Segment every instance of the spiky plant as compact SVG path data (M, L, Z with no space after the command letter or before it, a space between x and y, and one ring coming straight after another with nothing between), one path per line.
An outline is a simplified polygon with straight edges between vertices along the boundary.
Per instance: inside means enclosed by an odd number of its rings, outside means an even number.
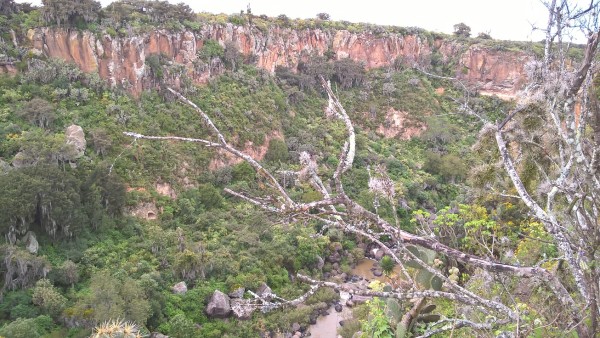
M93 332L90 338L140 338L144 337L140 332L139 327L135 323L126 321L121 319L107 321L95 327Z

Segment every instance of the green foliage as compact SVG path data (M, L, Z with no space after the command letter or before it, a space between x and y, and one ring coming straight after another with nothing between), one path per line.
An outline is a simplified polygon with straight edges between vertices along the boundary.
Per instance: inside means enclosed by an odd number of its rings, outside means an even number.
M64 25L71 27L83 23L89 23L97 21L101 6L98 1L90 0L42 0L42 17L46 23L55 23L59 26Z
M173 4L167 1L128 0L114 1L103 10L103 14L110 18L113 23L118 27L125 26L128 24L134 27L140 27L150 22L153 26L163 26L173 28L179 28L182 26L177 23L183 22L187 26L193 26L195 15L189 6L183 3Z
M287 144L282 140L277 139L273 139L269 142L269 146L265 155L264 159L267 161L276 163L281 162L287 162L289 158L289 154Z
M378 298L374 298L374 299L367 301L369 309L369 319L363 322L362 327L363 335L364 337L383 338L393 338L393 331L391 327L385 312L385 305L384 301Z
M0 228L1 232L14 236L16 231L24 233L31 228L39 227L52 237L71 236L86 218L81 211L81 201L77 185L78 181L72 174L65 172L54 166L38 166L11 171L6 175L0 176L0 187L5 193L0 198L0 208L10 211L0 215L0 221L7 227L13 226L12 231L8 228Z
M27 319L19 318L14 321L7 324L0 328L0 336L14 338L37 338L43 336L49 332L53 325L52 320L47 316L38 316L40 317Z
M465 24L463 23L458 23L453 26L454 30L454 33L456 36L468 38L470 36L471 28Z
M179 338L193 338L198 336L198 329L194 323L190 320L186 318L184 314L177 314L169 320L168 324L167 322L166 332L170 337Z
M17 291L11 291L7 292L3 295L3 299L0 303L0 320L4 321L9 320L14 320L18 318L35 318L39 313L38 309L32 305L32 300L31 293L24 290L19 290Z
M35 124L42 128L47 128L53 122L55 118L55 114L53 105L47 101L43 99L39 98L33 98L32 100L28 101L18 113L21 116L26 119L31 123Z
M388 256L384 256L381 260L380 264L383 271L386 275L390 275L393 271L396 264L395 263L392 258Z
M33 303L41 308L42 312L54 318L58 319L65 307L66 307L67 299L59 293L59 292L51 283L48 279L42 279L38 281L33 289L32 300Z
M459 156L452 154L441 155L438 153L430 151L426 153L426 160L423 169L433 174L442 176L446 180L453 182L464 179L467 172L467 168L464 162Z
M65 286L72 286L77 283L80 279L80 275L77 264L70 260L65 260L61 265L54 268L51 272L50 276L53 276L52 280L56 283Z
M91 276L90 285L90 294L80 301L76 308L67 311L67 313L85 318L88 317L96 323L100 323L119 318L131 321L143 325L150 316L150 304L144 292L141 288L138 281L128 278L120 280L110 275L106 272L98 272Z
M215 40L208 39L204 41L202 48L198 51L198 57L205 62L210 62L214 58L224 58L225 49Z
M322 238L312 237L321 225L314 222L277 222L273 217L221 192L224 186L253 194L265 183L246 162L228 166L220 153L194 144L130 140L121 134L126 130L149 134L212 138L194 112L155 91L146 91L137 99L107 88L95 77L59 60L33 58L28 69L16 79L0 77L0 156L6 162L23 161L23 168L0 169L0 211L0 228L3 235L15 224L17 245L25 230L34 230L40 242L40 255L34 256L17 247L1 248L2 264L9 262L15 288L31 287L52 266L49 278L57 287L41 282L28 292L35 294L35 306L26 291L8 291L0 308L0 319L4 321L46 313L55 316L67 298L65 318L90 323L122 317L174 337L252 337L266 331L287 331L292 323L308 324L310 313L339 297L331 289L322 289L309 299L308 306L256 316L247 322L223 322L207 318L203 312L208 297L216 288L225 291L241 286L253 289L265 281L278 295L291 300L304 291L288 277L298 271L316 274L317 256L327 257L330 241L343 243L342 271L364 256L364 249L349 236L329 230ZM344 125L321 114L327 103L316 77L321 73L331 80L358 131L356 164L343 178L347 194L372 209L374 196L367 191L367 167L385 163L395 186L399 203L407 204L394 215L390 204L382 201L379 210L382 218L393 221L398 215L402 229L419 226L405 210L432 209L448 204L461 192L468 151L474 139L468 120L427 116L455 112L454 104L433 93L440 84L404 66L405 59L387 70L364 70L364 65L348 59L335 60L330 50L325 57L307 57L297 70L276 68L276 78L247 64L234 43L223 47L216 40L205 40L196 67L215 66L224 74L210 79L206 85L192 88L188 97L209 114L228 140L241 149L255 151L270 139L264 161L268 168L298 171L298 155L305 150L320 161L319 172L327 176L335 169L345 136ZM192 16L179 23L165 2L117 1L103 11L102 26L109 25L113 36L152 29L159 25L197 29L202 25ZM252 17L253 24L267 26L274 24L327 29L347 28L381 35L390 32L415 33L425 37L422 31L317 20L296 20ZM422 137L410 140L386 139L377 133L379 126L390 127L389 109L408 112L406 126L428 126ZM62 129L73 122L83 127L90 147L82 158L76 160L66 145ZM485 236L491 220L504 227L489 210L487 222L466 223L449 215L438 236L449 238L450 228ZM395 322L389 318L389 304L379 305L366 331L382 336L399 332ZM158 54L147 56L146 63L155 80L167 81L173 73L167 58ZM144 203L154 203L162 214L157 220L143 221L123 214ZM314 188L285 183L296 200L312 201L323 197ZM522 262L530 255L555 255L551 246L537 252L532 242L523 241L515 255ZM40 207L50 207L49 216L59 226L54 239L44 227L53 222L36 217ZM222 23L243 19L246 25L248 17L201 14L198 20ZM177 193L176 200L156 193L156 182L168 182ZM440 284L425 272L409 270L428 288L438 289ZM174 295L169 288L180 280L187 280L189 289L185 295ZM481 242L456 237L457 244L478 252ZM497 113L502 108L487 100L480 102L482 108ZM387 271L393 269L393 261L385 256L381 267ZM428 149L440 154L437 164L429 158ZM418 251L419 256L430 265L429 253ZM536 237L536 225L523 233ZM67 329L55 331L54 336L67 336ZM18 265L28 266L24 274L17 272ZM507 207L501 214L516 213ZM520 239L512 232L511 241Z

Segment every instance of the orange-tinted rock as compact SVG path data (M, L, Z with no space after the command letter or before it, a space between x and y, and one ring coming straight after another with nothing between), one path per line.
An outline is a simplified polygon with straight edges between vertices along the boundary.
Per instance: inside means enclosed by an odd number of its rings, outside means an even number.
M222 25L204 25L197 35L190 31L176 32L157 30L139 36L114 38L107 34L98 37L94 33L73 31L57 28L38 28L27 33L34 52L74 62L85 72L96 71L112 85L127 88L135 94L157 85L146 77L145 57L151 54L161 53L186 67L190 76L197 82L205 82L209 73L196 71L194 63L205 39L217 40L223 47L228 42L234 42L243 55L255 55L257 67L273 72L278 65L294 68L303 60L313 55L322 55L331 49L337 59L348 58L364 63L367 68L389 66L399 57L406 65L428 64L433 52L438 50L444 62L454 58L459 58L455 76L478 86L484 94L513 95L524 80L523 67L529 56L523 52L493 51L475 44L464 51L464 46L455 41L439 39L430 42L417 35L354 33L345 30L333 31L323 31L319 29L294 30L289 28L273 27L266 32L244 26L235 26L231 23Z
M532 57L524 52L506 51L491 51L476 45L469 48L462 56L460 60L460 65L466 68L466 74L460 69L461 77L471 83L478 83L480 92L485 95L491 95L495 94L504 98L511 98L516 94L516 90L525 82L524 66Z

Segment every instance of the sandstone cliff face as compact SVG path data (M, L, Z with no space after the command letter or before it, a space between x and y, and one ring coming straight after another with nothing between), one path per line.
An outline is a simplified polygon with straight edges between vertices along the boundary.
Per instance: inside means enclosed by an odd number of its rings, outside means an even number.
M462 77L471 83L478 83L481 93L485 95L497 95L502 98L514 95L516 89L520 88L524 83L526 79L525 77L524 66L532 57L524 53L501 51L492 53L478 46L471 46L461 57L460 64L468 69Z
M152 85L146 80L146 55L160 53L185 66L190 76L197 82L205 81L209 74L204 70L198 70L194 64L205 39L214 39L222 45L232 40L244 55L255 55L258 67L273 72L278 65L295 68L302 59L312 55L321 55L330 50L338 59L348 58L365 63L367 68L389 66L398 56L409 65L416 63L426 64L434 51L439 51L445 60L458 58L457 77L479 86L486 92L511 96L523 81L523 66L529 57L523 53L496 52L474 45L461 55L457 54L462 48L454 43L440 40L430 43L415 35L405 35L392 34L381 36L368 33L357 34L342 30L330 32L317 29L296 30L275 27L265 32L243 26L227 25L205 25L197 34L190 31L174 32L158 30L139 36L113 38L107 34L98 36L90 32L80 32L54 28L41 28L31 31L29 36L35 52L73 62L86 72L97 72L113 86L122 86L137 94Z

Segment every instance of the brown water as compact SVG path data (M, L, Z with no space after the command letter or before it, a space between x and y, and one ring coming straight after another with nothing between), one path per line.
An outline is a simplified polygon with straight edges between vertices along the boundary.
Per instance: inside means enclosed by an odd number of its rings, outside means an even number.
M338 337L337 330L340 326L338 321L349 319L353 316L349 307L343 306L343 311L339 313L335 311L333 306L328 310L330 315L324 316L320 316L317 320L316 324L310 326L309 331L311 334L311 338L334 338ZM384 275L378 277L374 276L371 270L376 262L375 260L365 258L358 263L351 273L353 275L361 276L365 279L372 281L373 280L378 280L382 282L390 283L390 279ZM396 266L392 275L396 275L400 274L400 267ZM340 303L344 304L345 300Z
M380 276L381 277L376 277L371 270L374 266L377 261L371 259L365 258L360 261L352 271L351 274L355 275L360 276L371 281L376 280L383 282L389 283L390 279L384 275ZM398 275L401 273L400 266L396 265L391 275Z
M317 319L316 324L310 326L309 330L311 334L311 338L334 338L338 337L337 330L340 327L339 322L342 320L346 320L351 318L352 316L351 310L345 306L342 307L342 311L338 313L335 311L334 306L329 308L329 315L325 316L321 316Z

